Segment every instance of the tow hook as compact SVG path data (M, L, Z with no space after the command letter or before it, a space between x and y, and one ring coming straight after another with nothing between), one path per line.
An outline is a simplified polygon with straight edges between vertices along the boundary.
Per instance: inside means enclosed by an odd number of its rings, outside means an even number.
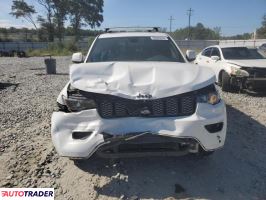
M199 144L197 143L193 143L189 145L191 146L190 147L188 151L191 153L198 153L199 151Z
M221 138L218 134L217 137L218 140L220 144L221 142Z

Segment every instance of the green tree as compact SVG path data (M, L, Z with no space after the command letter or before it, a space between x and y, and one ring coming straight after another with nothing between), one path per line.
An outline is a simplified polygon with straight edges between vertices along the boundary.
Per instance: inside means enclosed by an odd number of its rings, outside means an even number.
M52 5L51 6L53 10L54 15L53 22L54 22L56 26L55 25L56 30L56 34L60 42L62 41L64 34L64 23L69 10L69 0L51 0Z
M19 18L23 18L30 23L37 29L37 27L34 21L33 16L36 12L34 6L30 5L29 5L23 0L13 0L13 3L11 9L12 10L10 14L18 19Z
M0 33L4 34L3 35L3 41L8 41L8 30L5 28L0 28Z
M265 14L262 19L262 28L261 26L258 30L257 28L257 37L262 39L266 39L266 14Z
M38 0L38 3L45 9L46 15L46 20L44 17L40 16L38 16L38 21L40 24L42 29L46 30L46 31L48 35L48 41L53 42L54 40L54 32L53 15L54 17L52 6L52 0Z
M197 23L196 26L192 26L190 29L190 39L195 40L214 40L219 39L220 35L221 34L216 31L206 27L201 23ZM184 40L182 39L187 39L188 37L189 28L187 27L185 28L177 29L173 34L174 38L177 39Z
M218 38L219 40L221 36L221 27L217 26L213 28L213 30Z
M266 14L264 14L264 16L262 18L262 26L265 27L266 27Z
M93 28L97 26L98 28L103 21L103 14L102 16L103 8L103 0L69 0L70 14L70 19L71 25L73 29L76 41L79 39L80 35L80 30L82 26L89 26Z

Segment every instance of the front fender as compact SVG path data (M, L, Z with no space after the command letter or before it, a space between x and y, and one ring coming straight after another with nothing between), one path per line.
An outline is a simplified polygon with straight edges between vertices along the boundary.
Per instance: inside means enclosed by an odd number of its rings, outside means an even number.
M67 89L70 83L71 82L68 82L61 91L57 98L57 102L61 104L61 105L65 105L63 98L63 96L67 97Z

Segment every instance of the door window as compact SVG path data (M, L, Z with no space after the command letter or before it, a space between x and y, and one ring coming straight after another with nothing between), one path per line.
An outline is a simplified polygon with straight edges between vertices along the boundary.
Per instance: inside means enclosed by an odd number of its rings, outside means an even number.
M220 57L220 53L218 48L212 48L212 51L211 56L216 56Z
M206 48L208 49L205 49L202 53L203 56L210 57L211 53L211 48Z

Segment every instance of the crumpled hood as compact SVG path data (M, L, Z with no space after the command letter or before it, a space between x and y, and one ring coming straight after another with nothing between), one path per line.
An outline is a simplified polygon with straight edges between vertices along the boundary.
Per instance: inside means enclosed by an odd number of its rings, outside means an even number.
M126 98L135 99L140 94L144 94L152 95L152 98L160 98L188 92L202 88L215 82L215 74L209 69L192 64L184 63L158 62L100 62L98 63L91 63L75 64L70 67L70 82L73 87L84 91L91 92L114 95Z
M266 59L253 59L251 60L227 60L226 62L230 64L234 64L242 67L251 67L266 68Z

